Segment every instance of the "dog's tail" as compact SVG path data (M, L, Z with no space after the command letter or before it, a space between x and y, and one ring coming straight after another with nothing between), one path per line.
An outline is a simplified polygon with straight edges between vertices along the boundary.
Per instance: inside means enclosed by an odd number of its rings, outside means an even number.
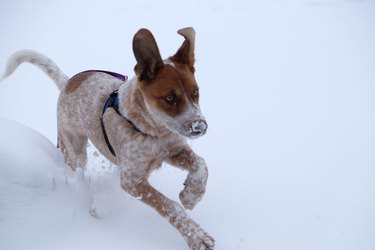
M8 60L5 72L0 80L2 80L6 78L14 72L21 63L27 62L35 65L43 71L55 82L57 86L60 91L64 88L66 84L69 79L69 77L63 73L57 65L50 59L44 55L38 52L30 50L22 50L13 54Z

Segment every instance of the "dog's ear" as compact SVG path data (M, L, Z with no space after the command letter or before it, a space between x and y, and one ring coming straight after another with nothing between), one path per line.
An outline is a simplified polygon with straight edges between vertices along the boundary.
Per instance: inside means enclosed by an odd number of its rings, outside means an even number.
M148 82L153 80L156 76L159 71L164 65L157 45L155 40L152 34L149 30L145 29L140 29L135 35L133 39L133 50L137 63L134 69L139 79L139 80L143 80Z
M194 71L194 65L195 59L194 55L195 43L195 31L192 27L189 27L178 30L178 34L182 35L185 39L185 40L175 55L170 58L171 60L176 62L178 63L182 63L188 65L191 70Z

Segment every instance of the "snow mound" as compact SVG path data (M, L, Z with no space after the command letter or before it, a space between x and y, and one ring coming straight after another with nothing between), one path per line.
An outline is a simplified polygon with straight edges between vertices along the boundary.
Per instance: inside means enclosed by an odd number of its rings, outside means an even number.
M148 208L121 190L119 183L119 178L115 168L99 156L95 149L89 146L90 164L84 174L82 171L73 172L65 164L62 156L58 149L46 138L34 130L12 121L0 117L0 160L1 164L0 179L0 249L140 249L185 249L185 244L182 238L152 210ZM158 230L162 225L163 231ZM166 240L165 237L174 237ZM148 235L146 241L144 235Z

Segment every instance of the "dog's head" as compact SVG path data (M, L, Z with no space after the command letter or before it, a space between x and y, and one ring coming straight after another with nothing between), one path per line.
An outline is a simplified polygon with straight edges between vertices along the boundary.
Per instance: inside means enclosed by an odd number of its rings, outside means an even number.
M137 63L135 67L139 87L144 97L147 108L152 116L157 120L165 125L170 129L188 138L195 138L205 134L207 128L207 124L200 110L199 103L199 89L194 76L194 60L195 32L193 28L185 28L178 31L185 39L182 45L174 55L165 60L162 60L157 44L151 32L146 29L139 30L135 35L133 41L133 50Z

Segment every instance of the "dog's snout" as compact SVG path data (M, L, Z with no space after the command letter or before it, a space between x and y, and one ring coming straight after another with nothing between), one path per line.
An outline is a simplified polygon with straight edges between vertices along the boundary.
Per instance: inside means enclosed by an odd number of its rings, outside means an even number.
M203 134L205 133L208 127L207 123L205 123L207 122L203 120L199 120L192 123L192 128L191 128L193 133L198 135Z

